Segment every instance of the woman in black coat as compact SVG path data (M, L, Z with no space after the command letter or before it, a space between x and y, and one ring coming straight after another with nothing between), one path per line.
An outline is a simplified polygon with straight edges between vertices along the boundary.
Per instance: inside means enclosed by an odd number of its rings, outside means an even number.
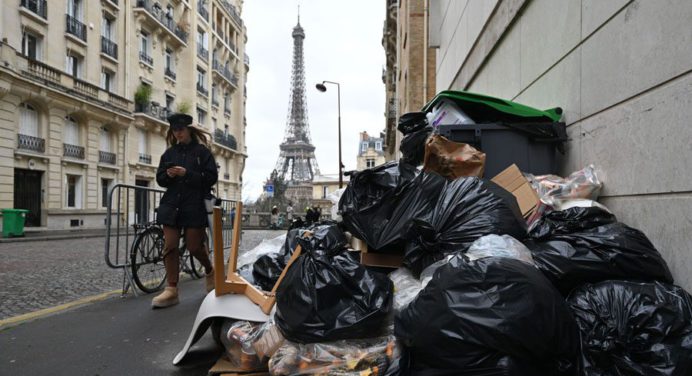
M207 292L213 290L213 271L208 252L203 245L205 230L208 224L204 199L210 194L211 188L217 181L218 175L216 163L210 151L205 145L207 141L206 136L199 130L189 126L192 122L192 117L186 114L173 114L168 119L170 126L166 138L169 147L161 156L157 174L157 183L161 186L167 188L161 199L157 212L157 221L163 226L164 236L164 262L168 284L163 293L153 299L152 308L164 308L178 303L179 247L180 233L183 228L187 249L205 268Z

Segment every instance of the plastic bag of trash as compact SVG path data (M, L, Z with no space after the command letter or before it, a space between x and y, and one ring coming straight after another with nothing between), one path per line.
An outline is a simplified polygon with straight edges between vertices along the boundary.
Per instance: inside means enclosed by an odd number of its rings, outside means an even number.
M341 188L329 194L328 193L326 198L333 204L330 211L331 219L338 222L343 221L338 211L338 203L346 188Z
M314 242L300 237L301 255L288 270L277 292L277 308L275 319L284 336L293 342L306 343L368 337L378 333L391 308L393 291L393 284L386 275L370 271L349 256L347 250L324 251L313 247Z
M398 268L398 269L390 273L389 276L393 283L394 288L393 303L394 312L399 312L409 304L418 294L422 289L421 282L413 276L409 270L405 268Z
M592 163L581 170L573 172L566 178L553 175L542 175L536 176L529 174L525 174L527 178L539 195L543 203L555 207L559 206L562 201L574 199L583 199L596 200L603 186L597 175L596 169Z
M273 253L277 253L281 252L282 248L286 238L286 234L283 234L272 239L263 239L259 245L252 249L238 256L237 267L239 268L245 265L252 264L261 256L267 254Z
M258 356L255 350L252 346L252 342L257 335L257 331L261 324L244 321L235 321L227 319L221 324L220 339L226 351L227 358L233 366L245 371L257 370L266 367L266 360L263 362Z
M607 281L596 284L588 284L575 289L568 299L581 332L583 376L619 375L656 375L677 376L690 375L692 368L692 297L680 287L659 283L640 283L625 281Z
M262 256L254 263L252 268L253 284L265 291L271 291L276 283L283 270L287 264L286 256L281 253L270 253Z
M530 251L525 245L509 235L502 235L502 236L491 234L482 237L473 242L465 254L470 260L475 260L486 257L504 257L516 259L534 265L533 259Z
M514 197L492 182L473 177L456 179L447 183L441 193L428 219L414 218L403 232L409 241L406 245L404 265L408 267L417 275L427 266L441 259L447 254L466 250L476 239L489 234L507 234L516 238L524 238L526 234L526 226ZM508 194L503 195L500 191Z
M673 283L673 278L666 262L643 232L616 221L615 216L597 207L575 207L567 210L551 212L539 220L540 224L529 234L535 239L525 243L531 250L535 264L565 296L574 288L585 283L593 283L611 279L623 279L647 282L658 281L666 283Z
M404 135L400 143L400 151L402 155L401 161L414 166L419 166L424 160L426 141L433 131L433 128L428 123L426 119L426 113L422 112L410 112L402 115L399 119L397 129Z
M440 192L446 183L446 179L434 173L421 173L412 180L401 182L400 186L391 189L384 198L371 205L368 196L359 197L355 192L368 190L364 186L372 183L356 179L351 181L340 202L344 226L356 237L366 242L371 252L390 252L401 253L405 245L404 232L407 223L413 218L429 218Z
M451 141L440 135L434 135L425 142L424 171L433 171L449 179L455 179L461 177L470 177L468 176L482 177L485 165L486 154L476 149L472 146L468 144Z
M271 358L269 364L269 370L272 375L290 376L295 375L329 375L356 376L369 375L374 376L383 375L389 367L400 355L400 348L394 336L388 336L364 339L344 340L321 343L300 344L289 342L284 343Z
M395 316L395 334L410 350L413 369L435 368L441 374L451 374L488 375L500 374L541 375L576 375L578 365L579 345L578 329L570 310L562 297L536 268L522 261L500 257L487 257L473 261L465 260L463 254L458 254L436 270L432 280L408 306ZM535 368L535 372L527 373L526 368Z

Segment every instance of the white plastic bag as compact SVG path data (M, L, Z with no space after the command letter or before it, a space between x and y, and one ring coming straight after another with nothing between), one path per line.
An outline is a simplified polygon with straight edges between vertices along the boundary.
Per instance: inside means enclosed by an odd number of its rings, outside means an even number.
M474 241L465 254L471 260L475 260L487 257L503 257L516 259L530 264L535 265L530 251L525 245L509 235L495 235L494 234L484 236Z

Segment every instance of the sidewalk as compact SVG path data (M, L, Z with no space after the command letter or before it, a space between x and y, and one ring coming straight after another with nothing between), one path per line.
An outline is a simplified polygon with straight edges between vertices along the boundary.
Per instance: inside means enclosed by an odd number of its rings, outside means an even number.
M0 375L205 375L221 354L209 332L193 347L181 366L175 366L171 363L175 355L182 349L191 329L200 304L204 298L204 279L183 281L180 286L181 300L179 305L167 309L151 310L150 303L153 295L113 297L0 330Z
M23 242L32 241L55 240L82 238L97 237L105 237L106 233L106 229L78 229L58 230L38 229L26 228L23 237L10 237L8 238L0 237L0 243Z

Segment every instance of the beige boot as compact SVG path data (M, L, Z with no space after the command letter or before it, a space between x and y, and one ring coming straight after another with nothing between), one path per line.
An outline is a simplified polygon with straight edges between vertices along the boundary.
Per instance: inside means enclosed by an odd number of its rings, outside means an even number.
M212 272L206 274L205 279L205 285L207 293L215 289L214 270L210 271Z
M152 308L164 308L169 307L175 305L179 303L178 292L177 287L165 287L164 291L152 300Z

